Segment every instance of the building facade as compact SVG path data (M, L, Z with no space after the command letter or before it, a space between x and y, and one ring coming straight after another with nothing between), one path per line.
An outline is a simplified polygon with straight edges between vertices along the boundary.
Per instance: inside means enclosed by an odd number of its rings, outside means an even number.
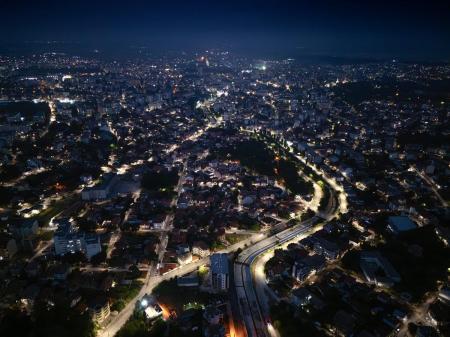
M229 287L229 263L227 254L222 253L220 254L215 254L211 255L210 260L211 268L210 272L211 284L214 289L220 291L226 291Z

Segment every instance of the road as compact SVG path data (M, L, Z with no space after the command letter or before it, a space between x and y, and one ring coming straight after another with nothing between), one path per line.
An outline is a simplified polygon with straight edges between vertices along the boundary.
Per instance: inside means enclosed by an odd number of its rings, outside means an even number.
M263 331L261 335L254 334L248 336L269 336L267 327L263 318L256 294L253 286L252 275L250 266L258 256L272 248L279 245L290 241L311 230L313 226L320 218L315 217L280 233L269 237L270 233L261 233L252 235L251 237L228 247L217 253L228 253L233 252L240 248L246 248L249 244L251 247L243 252L239 257L242 266L247 266L247 268L236 271L236 263L235 266L235 278L240 274L240 287L236 287L239 298L247 298L247 290L254 308L251 317L247 315L242 315L250 326L250 330L253 323L253 330ZM146 294L150 293L160 282L195 271L200 266L209 264L209 256L189 264L181 266L162 275L156 273L149 270L145 279L144 285L137 296L131 300L121 312L109 322L107 326L97 332L99 337L111 337L115 335L131 316L138 301ZM330 179L319 170L314 167L312 167L335 190L342 192L339 196L339 210L345 214L346 208L346 200L343 192L343 188L336 183L334 179ZM193 135L189 140L196 140L206 129ZM167 218L165 222L167 227L170 228L173 218ZM176 189L179 195L181 184L181 178ZM255 319L259 322L255 328ZM168 151L170 152L176 150L176 147ZM209 124L205 129L214 126ZM338 199L333 197L331 202ZM166 240L168 235L163 235ZM160 251L160 255L166 249ZM159 255L159 261L163 257ZM248 304L246 308L251 308ZM272 336L277 334L272 332Z
M448 204L439 192L439 186L435 183L433 179L426 174L425 172L421 171L419 171L415 166L411 166L412 170L429 185L431 189L440 202L443 208L449 207L448 206Z
M265 277L263 270L264 266L259 265L257 274L253 276L253 263L261 256L277 247L287 244L293 241L298 241L301 236L307 236L324 226L319 220L319 217L314 217L293 227L259 242L241 253L236 261L234 265L235 285L241 308L241 314L244 318L248 337L272 337L277 336L277 332L271 327L269 317L269 309ZM327 206L325 220L331 220L337 213L338 207L334 193L333 193Z
M52 246L54 242L53 237L52 239L47 241L40 246L33 256L30 258L29 263L33 261L37 258L41 256ZM78 208L81 204L80 202L76 202L73 204L68 208L58 213L58 214L51 218L49 223L53 223L53 220L58 217L63 217L70 216L74 210ZM46 227L42 227L43 230L52 230L52 231L56 229L56 226L52 226L50 225Z
M162 281L194 271L200 266L209 263L209 258L205 258L190 264L182 266L167 273L161 276L158 274L157 266L153 265L148 269L144 284L137 296L130 301L123 310L104 327L98 331L97 336L102 337L111 337L115 335L131 316L138 300L146 294L151 292L154 287ZM174 214L168 214L164 222L163 230L161 232L161 237L158 255L158 262L162 261L168 241L168 233L173 227ZM186 137L183 141L195 141L200 137L210 128L215 127L221 123L221 119L213 123L209 123L199 130ZM171 206L176 206L178 201L186 170L186 161L185 159L183 170L181 174L177 185L175 189L176 193L176 197L171 201ZM180 144L175 144L167 150L167 154L173 153L179 148ZM235 248L236 249L244 247L245 242L249 243L251 239L243 241L243 245ZM234 245L223 251L228 252L230 248L236 246Z
M147 271L143 287L142 287L137 296L134 297L117 316L107 323L107 325L97 332L97 336L106 337L113 337L128 320L132 314L139 299L152 290L154 286L160 282L158 275L158 264L152 263ZM163 232L161 233L160 242L157 254L158 254L158 262L162 261L168 242L168 237L167 230L171 228L174 216L172 214L168 214L165 219L163 225ZM185 171L184 169L179 178L178 183L175 189L176 195L171 202L171 206L176 205L181 189ZM125 222L128 215L127 213L125 216Z
M137 296L127 304L125 308L112 320L108 324L108 325L98 332L97 336L104 337L111 337L115 335L126 322L133 312L137 302L146 294L149 294L160 282L195 271L201 266L209 264L209 257L205 257L194 262L181 266L162 275L155 275L148 273L143 287ZM243 248L267 237L267 234L263 234L254 234L252 237L232 245L218 252L219 253L230 253L235 251L240 248Z
M319 221L319 217L314 217L276 235L263 240L242 252L239 256L234 265L234 275L236 291L240 307L241 315L244 319L248 337L277 337L278 333L270 323L269 300L268 295L272 292L267 288L264 272L264 263L256 264L256 268L254 268L254 262L258 260L258 257L265 255L276 247L282 246L294 241L298 241L301 236L305 237L309 235L323 227L324 223ZM330 178L323 172L306 161L303 157L296 155L296 158L308 166L326 182L331 193L326 209L318 215L326 221L332 220L339 212L345 213L347 210L347 202L345 193L342 186L338 185L335 179ZM310 206L318 206L317 195L315 195L314 202ZM315 194L320 192L315 187Z
M430 305L435 302L438 296L440 290L440 286L438 291L437 291L426 294L425 298L421 304L412 306L412 313L408 317L406 321L404 321L396 337L407 337L411 336L408 330L408 325L411 323L418 325L432 326L436 328L436 327L429 318L428 313Z
M108 324L108 325L98 332L98 336L103 337L111 337L115 335L126 322L132 314L138 300L146 294L151 293L154 288L161 282L175 277L184 275L193 271L197 270L200 266L209 264L209 256L191 263L181 266L162 275L156 275L149 272L146 277L143 287L135 298L127 304L125 308L112 320ZM313 224L319 219L315 217L295 227L286 230L274 236L268 237L269 233L263 233L255 234L245 240L241 241L222 250L218 253L230 253L250 245L252 247L244 251L244 255L239 255L247 262L253 262L256 257L268 249L268 246L273 247L285 242L287 242L295 238L299 235L312 229ZM245 281L252 283L250 269L245 275ZM253 290L253 295L256 296Z
M266 325L267 317L263 315L253 284L253 279L251 269L252 264L258 256L275 247L286 242L311 229L313 225L319 218L315 217L287 230L261 241L242 252L239 256L234 265L235 285L241 308L241 314L244 319L247 330L248 337L268 336Z
M47 249L51 247L53 243L53 239L47 241L39 247L37 251L35 253L28 261L29 264L37 258L43 255L43 254Z
M287 247L290 243L294 243L312 234L317 231L322 229L326 222L321 221L313 223L315 225L305 227L305 230L300 233L295 237L284 242L256 257L251 269L252 273L254 286L263 317L270 317L270 303L279 300L279 298L267 284L264 269L266 263L274 254L274 250L279 248L283 249L287 249ZM329 200L326 210L322 214L324 220L329 220L335 217L338 212L335 195L334 195ZM270 324L267 329L272 337L278 336L278 333Z
M119 230L117 230L113 232L111 236L108 244L107 255L107 259L110 259L114 248L116 243L120 240L121 236L121 231Z
M347 198L343 187L337 182L335 178L330 177L313 163L309 162L306 158L298 154L296 150L292 147L288 145L286 146L280 143L278 145L286 150L293 153L296 159L298 160L308 167L319 176L328 184L328 186L338 194L337 196L339 200L339 212L343 214L347 212L348 208ZM248 128L242 131L252 134L255 132L259 132L260 130L256 128ZM311 201L310 207L314 210L316 205L318 207L317 198L313 198L314 201ZM317 188L315 183L314 187L315 189L315 193L317 193ZM294 143L286 139L286 143ZM302 172L300 172L301 176L305 177Z

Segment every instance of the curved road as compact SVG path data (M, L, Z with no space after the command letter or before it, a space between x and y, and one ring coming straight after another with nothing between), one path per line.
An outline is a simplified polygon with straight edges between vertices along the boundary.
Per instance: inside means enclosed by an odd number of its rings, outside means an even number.
M244 248L248 245L253 245L244 251L239 255L238 260L234 265L236 290L239 298L239 302L249 337L269 336L277 332L271 331L270 333L266 322L267 318L267 313L263 314L261 307L253 285L252 273L250 267L257 257L275 247L293 240L297 238L301 235L306 235L316 228L315 224L320 221L318 216L299 224L280 233L269 237L270 233L264 233L256 234L248 239L235 244L219 252L220 253L229 253L235 251L240 248ZM102 329L98 331L97 336L104 337L113 337L127 321L131 315L139 299L150 292L162 281L194 271L201 266L209 263L209 256L194 262L180 267L160 276L150 270L147 274L144 285L137 296L127 304L125 308ZM319 215L326 220L330 219L339 212L345 213L347 208L345 195L341 186L337 184L335 180L327 177L324 173L308 163L308 165L329 184L332 196L326 211ZM337 198L333 191L340 191L339 198ZM304 161L303 157L297 156L299 160ZM337 205L335 201L339 201Z
M264 273L259 270L256 276L252 274L252 266L257 258L276 247L298 240L300 236L307 236L322 228L324 223L319 222L319 217L316 216L278 234L261 241L241 253L236 261L234 265L235 285L240 307L241 314L244 319L248 337L277 337L277 333L270 324L269 309L267 298ZM346 198L342 187L337 184L334 179L330 179L321 171L312 167L327 183L331 192L331 196L325 211L320 214L320 218L328 221L335 217L339 212L345 213L347 210ZM341 192L336 196L335 190Z

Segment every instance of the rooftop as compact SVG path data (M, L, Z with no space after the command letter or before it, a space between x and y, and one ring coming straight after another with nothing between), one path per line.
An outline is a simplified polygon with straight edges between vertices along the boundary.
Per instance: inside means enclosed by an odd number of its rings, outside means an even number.
M393 232L402 232L411 230L417 228L417 226L409 217L405 216L390 216L388 220L390 226Z
M211 272L214 273L221 274L225 274L229 273L228 257L226 253L222 253L218 254L215 254L211 255L210 259L211 263Z

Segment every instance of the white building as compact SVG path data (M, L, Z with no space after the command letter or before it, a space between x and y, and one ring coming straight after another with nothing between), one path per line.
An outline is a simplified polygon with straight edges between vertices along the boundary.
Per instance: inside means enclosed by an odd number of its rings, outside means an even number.
M68 253L74 253L82 250L83 245L82 240L83 242L83 236L78 233L70 222L66 221L60 223L57 229L54 234L54 243L55 251L56 255L62 256Z
M101 252L101 244L99 236L95 234L88 234L82 233L75 229L71 223L67 221L60 224L54 235L54 241L55 253L60 256L70 253L81 252L85 254L88 259L90 259L97 254Z
M206 243L202 241L195 241L192 248L192 253L203 258L209 256L210 254L210 250Z

